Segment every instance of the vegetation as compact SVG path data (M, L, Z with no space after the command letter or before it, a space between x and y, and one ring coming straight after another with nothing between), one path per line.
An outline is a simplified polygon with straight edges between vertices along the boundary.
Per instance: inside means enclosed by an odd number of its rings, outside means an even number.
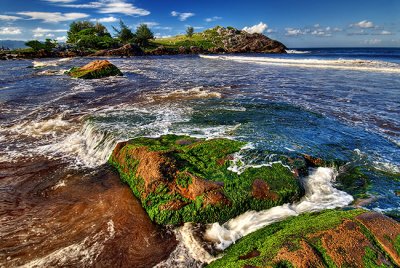
M385 258L388 263L392 262L383 249L375 245L374 238L369 235L365 227L354 218L366 211L358 209L345 211L341 210L329 210L319 213L308 213L295 217L290 218L284 221L270 225L246 236L237 242L225 251L223 257L211 263L208 267L246 267L246 265L258 267L295 267L288 260L278 261L275 258L278 252L284 247L288 248L292 253L300 248L300 241L305 241L316 253L321 259L325 267L337 267L329 253L324 247L316 234L325 230L331 230L337 227L345 219L349 219L355 222L372 246L365 248L365 254L362 258L364 263L360 265L364 267L391 267L377 264L378 254ZM253 258L244 259L239 257L256 250L261 254Z
M113 28L116 33L116 36L115 36L120 42L124 44L129 43L133 43L135 39L135 35L127 25L120 19L119 25L119 29L113 26L112 28Z
M137 138L130 141L123 147L117 155L113 154L108 161L119 171L121 179L129 185L134 193L141 201L143 206L153 221L162 224L179 224L183 222L213 222L218 221L223 222L248 210L261 210L299 199L303 192L298 180L294 176L290 170L280 164L275 164L269 167L249 168L240 175L228 170L230 163L228 156L240 150L244 143L238 141L223 139L204 140L185 136L166 135L156 139L148 138ZM169 182L173 182L182 187L193 185L193 178L200 178L223 185L222 193L229 204L210 204L207 200L207 193L197 197L194 201L168 188L168 183L160 183L154 191L148 192L145 186L146 182L137 172L141 160L132 153L137 148L144 148L148 151L154 151L159 152L171 161L171 166L176 167L179 175L174 178L167 173L163 174ZM259 179L265 181L268 185L275 198L258 199L253 197L251 191L254 180ZM161 209L172 202L184 205L178 209ZM171 167L165 167L167 171Z
M93 23L89 21L78 21L70 23L70 28L67 34L67 43L72 45L81 50L90 49L96 50L97 49L105 49L119 46L117 40L113 39L110 34L107 30L106 27L99 23Z
M193 36L194 32L194 28L192 26L188 26L190 27L187 27L186 32L186 36L190 38Z
M37 40L31 40L25 43L25 45L33 49L33 51L45 50L45 51L49 52L57 46L57 42L56 40L46 39L45 42L41 42Z
M149 43L149 40L154 38L154 36L152 32L148 27L146 24L140 24L137 29L136 32L136 37L135 39L136 43L142 47L146 47Z

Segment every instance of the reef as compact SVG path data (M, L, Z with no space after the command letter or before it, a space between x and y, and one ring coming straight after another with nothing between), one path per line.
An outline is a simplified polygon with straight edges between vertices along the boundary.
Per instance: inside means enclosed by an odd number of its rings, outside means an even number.
M237 242L223 253L223 257L211 263L208 267L322 267L392 267L400 265L400 224L394 220L379 213L357 209L345 211L341 210L329 210L319 213L308 213L273 224L248 235Z
M159 138L148 138L142 137L119 143L114 150L108 162L117 169L122 180L129 185L136 197L140 199L143 206L152 220L160 224L180 224L186 222L198 222L202 223L223 222L248 210L261 210L284 204L293 202L300 199L304 192L300 182L298 176L283 164L277 163L256 168L250 167L239 174L228 169L233 159L233 154L237 152L244 146L243 142L227 139L199 139L187 136L166 135Z
M106 60L95 60L97 61L93 61L82 67L74 67L65 73L74 78L87 79L94 79L112 76L120 76L124 75L122 73L117 67Z

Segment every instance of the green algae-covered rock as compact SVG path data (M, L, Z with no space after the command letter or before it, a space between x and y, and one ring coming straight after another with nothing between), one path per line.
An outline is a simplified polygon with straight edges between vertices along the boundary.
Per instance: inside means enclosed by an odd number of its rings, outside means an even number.
M76 78L85 79L94 79L112 76L119 76L123 75L122 73L117 67L106 60L95 60L97 61L93 61L86 65L82 67L74 67L65 73L72 77Z
M211 263L208 267L315 267L395 267L400 265L400 224L393 220L379 213L360 210L345 211L341 210L328 210L321 213L305 214L290 218L284 221L270 225L246 236L230 247L223 253L223 257Z
M297 200L302 196L303 190L297 177L290 170L279 163L258 168L247 168L241 175L228 170L232 159L232 154L239 151L244 146L243 142L226 139L214 139L210 140L198 139L186 136L166 135L159 138L139 138L117 144L108 162L117 169L122 180L128 184L139 199L152 220L161 224L179 224L185 222L198 222L209 223L218 221L223 222L248 210L261 210Z

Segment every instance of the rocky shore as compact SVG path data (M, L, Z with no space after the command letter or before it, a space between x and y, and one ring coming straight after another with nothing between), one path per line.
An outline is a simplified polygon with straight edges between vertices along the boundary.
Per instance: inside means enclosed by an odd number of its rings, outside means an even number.
M251 34L243 31L232 28L216 27L215 28L207 30L200 34L200 38L194 41L186 40L184 42L174 41L163 42L163 39L154 39L151 43L149 47L140 47L135 44L125 44L118 48L112 49L94 51L90 51L71 49L47 51L43 50L35 51L15 51L11 52L7 51L0 52L0 60L17 59L50 58L81 57L87 56L116 57L124 57L154 55L205 54L218 54L225 53L229 54L238 53L286 53L286 46L280 42L269 38L262 34L255 33Z

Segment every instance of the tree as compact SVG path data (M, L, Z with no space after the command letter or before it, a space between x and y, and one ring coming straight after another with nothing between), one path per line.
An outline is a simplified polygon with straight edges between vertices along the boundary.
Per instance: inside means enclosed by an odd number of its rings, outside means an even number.
M106 49L111 48L116 46L118 42L112 38L110 34L105 26L99 23L93 23L89 21L78 21L70 24L70 28L68 32L68 38L67 43L73 44L77 48L86 50L87 49Z
M112 27L117 34L116 33L116 38L118 38L123 44L128 43L134 41L135 35L127 25L120 19L119 28L119 29L113 26Z
M37 40L31 40L25 43L26 46L30 47L35 51L44 50L49 52L57 46L57 42L56 40L46 39L44 43L41 42Z
M140 46L144 47L148 45L148 40L155 38L153 33L148 27L146 24L141 24L137 27L136 34L136 41Z
M192 26L188 26L190 27L187 27L186 32L186 36L190 38L193 36L194 32L194 28Z
M36 40L30 40L25 43L26 46L31 47L34 51L38 51L42 49L43 49L44 46L40 41Z

